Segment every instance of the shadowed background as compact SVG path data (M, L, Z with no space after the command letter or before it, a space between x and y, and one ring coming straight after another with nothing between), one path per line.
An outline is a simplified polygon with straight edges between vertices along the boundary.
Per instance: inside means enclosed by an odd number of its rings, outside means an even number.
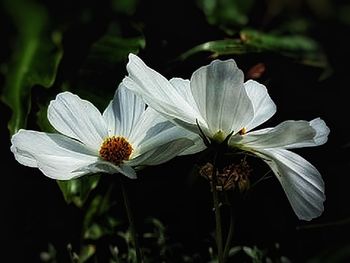
M169 78L174 76L189 78L194 70L216 58L234 58L247 78L253 78L266 85L271 96L277 106L277 114L263 126L274 126L283 120L323 118L331 130L329 141L324 146L296 151L319 169L326 184L325 211L320 217L310 222L298 221L275 177L264 181L250 191L245 200L239 200L234 245L256 246L267 251L271 257L282 255L294 262L345 262L350 259L350 235L349 178L348 173L350 136L348 132L348 67L350 56L350 5L345 1L272 1L226 1L222 0L176 1L119 1L115 0L95 1L38 1L4 0L0 3L1 45L0 60L1 110L2 172L1 203L1 257L11 259L7 262L40 262L40 253L47 250L50 243L57 251L57 262L68 262L67 244L71 243L76 252L84 243L81 226L93 197L110 189L110 198L116 202L109 212L123 228L126 219L116 178L110 175L101 177L96 187L90 192L89 187L78 194L71 191L68 185L58 185L56 181L47 178L37 170L22 166L15 161L10 150L10 135L19 128L50 131L45 115L48 102L63 90L69 90L94 103L102 111L112 97L115 90L126 73L127 53L136 53L151 67ZM147 168L140 172L138 180L127 182L138 226L142 232L148 230L144 219L151 217L157 218L164 224L169 242L178 253L192 256L192 262L202 262L213 240L214 217L211 208L211 196L208 183L192 171L199 156L178 157L163 165ZM108 244L119 244L109 232L92 242L97 248L96 257L103 263L109 253ZM254 174L265 173L269 168L258 162L254 163ZM83 184L96 181L95 177ZM67 204L62 192L71 203Z

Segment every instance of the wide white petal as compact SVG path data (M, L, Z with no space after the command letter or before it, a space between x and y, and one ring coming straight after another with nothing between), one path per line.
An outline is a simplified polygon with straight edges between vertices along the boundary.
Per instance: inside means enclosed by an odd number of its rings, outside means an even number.
M186 138L191 140L194 144L191 146L187 148L182 152L178 155L186 155L195 154L202 151L206 149L207 147L204 143L203 139L197 134L192 132L188 132L185 137Z
M90 173L97 173L101 172L111 174L116 174L120 173L132 179L136 179L136 174L135 170L131 167L127 165L123 164L117 166L112 163L99 159L99 160L93 163L88 166L83 167L77 170L77 171L81 172Z
M106 109L103 114L104 119L107 124L109 136L119 135L120 136L129 137L133 128L138 121L140 117L144 111L146 106L140 97L137 96L129 90L125 88L124 84L120 84L117 90L113 99L110 103Z
M201 114L198 108L190 87L190 80L179 78L173 78L169 80L171 81L170 82L177 91L186 101L189 105L191 105L195 113L196 118L194 122L192 123L186 122L183 120L177 118L175 119L169 119L174 123L182 127L195 133L199 133L198 125L200 125L201 129L207 133L209 135L210 133L208 129L208 125L205 119Z
M140 164L145 165L158 165L166 162L172 159L177 156L184 151L184 150L193 145L193 143L190 139L184 138L177 138L177 139L169 141L163 144L156 147L153 147L149 152L152 154L147 154L147 159L141 160L143 161L138 163Z
M147 131L147 135L143 139L138 146L137 154L142 155L142 154L155 149L164 145L170 142L180 139L187 139L188 143L182 150L178 150L178 154L182 152L187 148L196 144L191 139L186 137L189 133L188 131L180 127L175 126L170 123L171 125L170 127L168 123L160 123L151 129ZM183 145L185 144L180 144Z
M128 138L130 143L132 143L134 148L138 148L139 143L140 144L148 138L154 136L154 134L160 133L163 130L170 128L175 125L169 121L162 115L156 111L152 108L148 107L143 113L140 117L134 128L132 132Z
M225 137L233 131L235 133L239 131L249 123L253 117L253 107L249 98L243 85L244 77L242 71L237 66L233 59L224 61L216 60L207 65L200 68L193 73L190 84L193 95L201 114L208 124L211 136L219 131L223 132Z
M81 176L87 173L81 171L77 172L76 170L89 165L97 161L98 159L98 153L92 151L82 144L82 143L59 134L52 134L26 130L21 130L12 136L11 142L12 142L11 150L14 154L17 161L24 165L38 168L48 177L60 180L67 180Z
M108 136L107 127L99 110L94 105L87 101L81 99L76 95L69 92L64 92L57 95L56 99L50 102L48 109L48 118L50 122L56 130L65 135L78 140L82 142L89 147L93 149L98 150L104 138Z
M202 150L204 146L200 144L199 136L181 127L175 125L163 117L157 112L151 108L147 108L136 125L134 130L130 137L130 141L134 149L133 153L130 157L129 165L140 165L152 155L152 159L156 158L153 156L154 151L158 153L164 151L157 148L162 147L164 150L165 145L170 143L173 147L173 151L168 152L168 156L173 156L174 152L177 155L183 152L191 146L191 149L187 151L187 154L195 153ZM168 160L167 153L163 153L164 159ZM178 144L174 141L180 140Z
M281 184L294 211L300 220L310 220L321 215L324 209L323 203L325 200L324 187L324 183L320 174L314 166L300 156L292 152L282 149L270 149L268 150L258 150L260 151L255 153L263 158L273 171Z
M276 110L276 106L270 97L265 86L253 80L248 80L244 85L246 92L252 103L254 111L254 117L250 123L245 127L247 131L249 131L254 128L265 122L269 119L275 114Z
M329 133L330 133L330 130L326 124L322 119L318 118L316 118L309 122L309 124L314 130L315 134L311 141L308 137L308 139L294 144L288 145L284 147L290 149L294 148L311 147L318 146L322 145L327 142Z
M196 102L193 96L190 85L190 80L186 79L178 78L173 78L168 82L170 82L172 86L176 89L177 93L190 105L196 110L199 115L199 110L196 105Z
M261 131L258 130L250 132L244 135L239 135L233 136L229 142L230 145L233 146L245 148L261 149L272 148L296 148L291 146L295 146L310 145L314 143L314 138L316 135L316 130L312 127L308 121L294 121L290 120L284 122L273 128L268 128Z
M142 97L147 104L159 112L171 118L177 118L185 122L193 124L197 118L199 118L198 114L193 106L188 104L186 100L168 80L160 74L147 66L140 58L133 54L129 54L129 61L127 65L129 76L123 79L123 83L126 87Z

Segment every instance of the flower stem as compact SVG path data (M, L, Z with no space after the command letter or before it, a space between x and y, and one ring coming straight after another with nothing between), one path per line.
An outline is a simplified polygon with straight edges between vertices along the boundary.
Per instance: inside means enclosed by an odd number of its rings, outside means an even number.
M228 257L228 255L231 245L231 243L234 232L235 219L234 214L233 204L232 203L229 205L230 211L230 224L228 234L226 240L225 249L224 247L223 257L224 261L222 262L226 262Z
M221 218L220 203L219 196L217 188L217 161L218 153L219 152L215 151L213 161L212 183L212 187L213 199L215 215L216 231L216 241L218 253L218 261L219 263L223 263L223 252L222 233Z
M138 236L136 230L134 218L131 209L130 202L126 188L124 184L122 176L120 176L120 183L122 191L124 202L125 208L126 210L129 223L129 225L131 232L133 244L135 248L136 254L136 258L138 263L143 263L143 259L138 240Z

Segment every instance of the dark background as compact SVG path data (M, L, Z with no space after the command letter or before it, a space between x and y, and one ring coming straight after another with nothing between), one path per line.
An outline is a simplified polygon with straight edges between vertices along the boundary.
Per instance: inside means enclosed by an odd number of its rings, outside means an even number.
M273 250L277 242L280 246L279 253L296 262L305 262L313 259L317 262L346 262L350 259L349 150L350 137L348 131L349 100L347 95L349 86L350 36L350 23L340 19L341 6L345 6L346 1L333 1L330 10L317 11L311 8L314 1L282 1L286 5L272 17L265 15L275 1L259 1L250 12L248 26L266 31L274 29L288 17L298 16L305 17L310 23L308 34L322 46L333 71L320 81L320 69L296 63L282 56L268 53L223 56L219 58L233 57L241 69L247 73L250 68L258 63L264 63L266 70L258 80L266 85L272 98L277 105L278 111L268 124L273 126L284 120L293 119L310 120L319 116L325 120L331 131L327 145L297 151L319 169L325 182L327 199L324 214L310 222L299 221L293 212L279 184L274 178L262 183L251 191L245 200L241 200L234 239L234 245L248 245ZM227 34L215 26L208 23L205 16L194 1L141 1L132 15L117 15L110 10L109 1L59 2L41 1L55 20L66 22L69 26L64 35L64 54L53 89L48 92L36 86L33 90L32 101L40 100L42 96L59 92L60 83L67 79L80 86L89 81L105 89L109 95L113 91L126 73L125 68L126 60L101 77L94 75L89 79L79 70L92 43L102 35L111 21L120 23L124 35L133 35L136 27L131 27L127 21L131 20L141 27L146 41L146 48L140 51L139 56L150 66L167 77L177 76L189 78L194 69L211 62L207 54L198 55L181 63L169 64L174 58L196 45L208 41L227 38ZM47 248L49 242L55 245L63 261L67 257L63 255L68 243L78 244L82 211L71 204L66 204L56 182L46 177L37 170L22 166L15 161L10 150L10 136L6 126L12 111L1 102L1 163L3 168L1 174L1 231L0 262L39 262L39 253ZM197 157L187 156L177 158L161 166L147 168L139 173L139 179L128 184L137 221L141 230L144 218L152 216L160 219L167 228L167 234L172 241L183 245L182 253L205 253L211 240L210 233L215 225L211 208L211 198L207 182L202 178L189 178ZM5 11L1 9L1 57L4 63L10 59L12 50L11 44L17 34ZM96 190L101 191L117 179L106 175ZM93 18L88 23L82 23L78 18L84 11L89 9ZM118 203L116 215L125 218L122 206ZM29 118L28 128L38 129L35 123ZM119 187L115 187L113 194L120 199ZM1 84L5 83L6 75L1 73ZM320 1L320 5L330 2ZM261 166L263 172L268 167Z

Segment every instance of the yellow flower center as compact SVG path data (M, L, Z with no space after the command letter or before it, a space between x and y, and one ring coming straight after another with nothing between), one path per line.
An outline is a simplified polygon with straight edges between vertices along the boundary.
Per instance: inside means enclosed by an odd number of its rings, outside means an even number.
M101 158L105 160L113 163L117 165L121 164L123 161L128 160L133 150L133 149L129 142L123 137L118 137L114 136L112 137L106 138L102 144L99 153Z

